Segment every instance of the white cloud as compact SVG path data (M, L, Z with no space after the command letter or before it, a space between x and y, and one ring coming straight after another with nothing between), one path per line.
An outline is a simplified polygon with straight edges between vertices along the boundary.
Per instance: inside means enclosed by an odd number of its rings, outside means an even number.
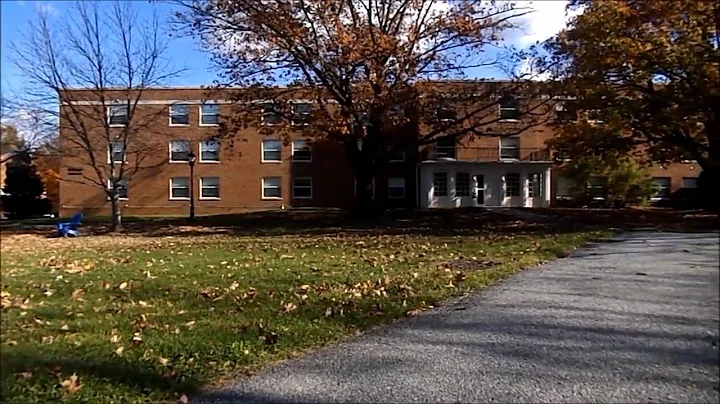
M52 15L56 15L58 14L58 10L51 4L47 3L37 3L36 2L35 7L38 12L52 16Z
M523 27L522 32L512 38L511 42L519 48L524 48L538 42L542 42L559 33L562 29L566 28L568 22L575 16L582 13L582 9L570 10L566 10L567 1L560 0L519 2L517 6L530 8L534 11L521 18Z

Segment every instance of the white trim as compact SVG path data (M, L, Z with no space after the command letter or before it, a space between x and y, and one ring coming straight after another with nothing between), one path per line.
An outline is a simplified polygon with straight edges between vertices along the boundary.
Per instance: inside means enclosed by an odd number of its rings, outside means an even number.
M261 106L261 126L272 127L280 124L283 122L273 123L269 123L265 122L265 110L268 109L264 106ZM278 104L280 104L276 102L271 100L272 101L266 101L261 103L261 105L270 105L270 109L273 105ZM280 120L281 122L282 120L282 115L280 114L274 114L279 116Z
M175 142L186 142L188 145L188 152L192 151L192 143L188 140L180 139L176 139L174 140L170 140L168 143L168 163L171 164L188 164L188 160L172 160L172 143Z
M306 139L296 139L291 142L291 160L292 162L303 163L310 163L314 160L312 159L313 155L310 145L310 141ZM295 142L305 142L308 149L310 153L310 159L306 160L296 160L295 157L296 148L295 146Z
M217 115L219 121L220 112L219 109L219 103L212 101L214 102L205 102L198 105L198 126L201 127L214 127L219 126L219 123L209 124L204 124L202 121L203 115L202 108L203 106L207 106L214 105L218 107L218 111L216 115ZM208 115L210 114L205 114Z
M181 103L175 103L177 104L172 104L168 106L168 117L169 127L189 127L190 125L190 105L185 104ZM173 124L172 121L173 114L172 113L172 108L175 106L183 106L187 107L187 111L188 123L186 124Z
M129 195L129 191L128 182L127 180L122 180L117 182L125 182L126 195L130 196ZM129 199L129 197L124 198L120 198L119 196L118 200L121 201L128 201ZM108 189L110 189L111 185L111 181L109 178L107 181L108 185ZM107 199L109 201L111 200L109 196Z
M218 183L217 187L218 191L218 194L220 194L220 177L218 176L210 176L206 177L199 177L198 180L198 190L199 188L198 200L221 200L221 197L203 197L202 194L203 186L203 182L202 180L206 178L216 178Z
M312 199L313 197L313 182L312 177L298 177L292 179L291 189L292 191L292 199L300 199L305 200ZM295 181L297 180L310 180L310 187L309 185L310 192L310 196L308 197L304 197L306 196L299 197L295 195L295 187L296 189ZM302 187L297 187L300 188L309 188L306 186L300 186Z
M125 142L121 140L112 140L107 150L107 163L105 164L113 165L116 163L122 164L127 162L127 150L125 146ZM121 161L111 161L112 157L112 144L116 142L121 142L123 145L123 160Z
M261 140L261 163L282 163L282 158L283 144L281 140L277 139L265 139ZM265 160L264 158L265 146L265 142L268 142L266 141L271 141L280 142L280 159L278 160Z
M270 176L268 177L262 177L261 180L261 200L282 200L282 177L278 176ZM276 188L280 189L280 192L281 196L279 197L266 197L264 196L265 184L265 180L272 178L278 178L280 181L280 185Z
M106 121L109 127L114 128L123 128L127 127L127 122L124 124L111 124L110 121L111 114L110 113L110 109L113 107L122 107L126 108L126 115L125 115L128 122L129 122L129 109L127 105L125 104L117 104L115 105L109 105L106 109Z
M172 184L172 180L175 178L186 178L188 181L188 191L190 187L190 178L188 177L171 177L169 180L169 200L178 201L188 201L192 198L188 197L173 197L172 194L172 188L173 190Z
M198 144L198 163L209 164L220 164L221 161L220 156L220 142L217 140L207 140L203 141L199 141ZM203 160L202 157L203 148L202 150L202 144L207 142L216 142L218 146L217 145L218 160Z

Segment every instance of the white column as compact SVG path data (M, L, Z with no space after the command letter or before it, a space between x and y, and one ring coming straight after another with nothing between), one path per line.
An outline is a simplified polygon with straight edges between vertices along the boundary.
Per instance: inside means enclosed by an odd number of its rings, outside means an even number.
M528 190L528 175L526 170L522 170L521 173L520 183L522 188L521 192L522 202L522 206L527 208L528 204L529 193Z
M543 198L544 196L544 206L549 208L551 201L551 167L547 167L545 174L544 183L545 185Z

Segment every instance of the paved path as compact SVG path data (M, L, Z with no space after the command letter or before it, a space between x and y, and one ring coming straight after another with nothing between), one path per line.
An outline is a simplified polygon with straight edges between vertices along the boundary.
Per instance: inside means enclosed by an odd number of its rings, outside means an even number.
M628 233L611 242L593 245L566 258L524 272L496 286L452 306L442 308L270 368L256 376L240 380L216 392L192 398L191 402L680 402L720 402L718 382L718 333L719 323L718 234L641 233Z

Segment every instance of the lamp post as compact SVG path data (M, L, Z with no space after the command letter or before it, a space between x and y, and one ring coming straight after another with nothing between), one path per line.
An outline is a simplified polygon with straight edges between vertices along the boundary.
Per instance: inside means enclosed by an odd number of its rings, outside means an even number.
M194 167L196 160L196 156L191 150L188 154L188 163L190 170L190 182L189 186L190 194L190 205L189 220L194 222L195 218L195 213L194 190Z

